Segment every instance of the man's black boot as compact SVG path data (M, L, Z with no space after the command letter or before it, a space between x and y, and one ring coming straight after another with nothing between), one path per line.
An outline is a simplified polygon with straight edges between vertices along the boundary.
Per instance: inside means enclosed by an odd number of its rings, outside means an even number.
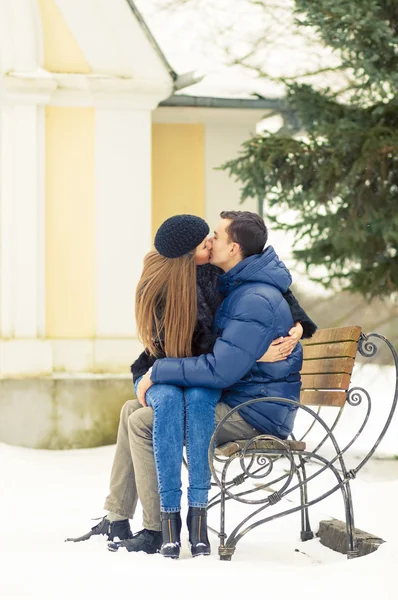
M181 521L180 512L161 512L161 523L162 543L160 552L163 556L175 559L179 558L181 542L180 539L181 527L182 523Z
M132 533L130 527L129 520L125 519L111 522L105 517L87 533L82 536L74 538L68 538L64 541L69 541L78 542L85 541L96 535L106 535L108 540L113 540L117 537L120 540L126 540L132 538Z
M210 555L211 549L207 533L207 509L205 508L189 507L187 518L187 524L189 535L189 540L191 547L191 552L193 557L204 555Z
M129 552L138 552L142 551L148 554L154 554L160 551L162 540L162 535L160 531L156 531L144 529L131 536L131 539L127 539L117 542L108 543L108 550L114 552L118 551L119 548L125 548Z

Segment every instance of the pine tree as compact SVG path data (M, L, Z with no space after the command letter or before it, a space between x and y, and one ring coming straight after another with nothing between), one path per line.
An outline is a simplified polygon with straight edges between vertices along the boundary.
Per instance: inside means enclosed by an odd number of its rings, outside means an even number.
M398 290L398 0L295 0L297 23L300 28L312 27L325 44L333 48L341 59L340 70L346 73L350 83L345 90L317 89L308 83L286 82L287 100L301 123L301 135L283 133L258 135L244 143L240 156L221 166L242 183L242 203L248 196L266 200L269 208L267 216L277 227L294 231L296 242L293 256L305 264L310 275L323 266L325 275L311 276L327 287L336 284L340 288L360 293L366 297L387 297ZM297 216L293 224L284 222L284 212L293 210Z

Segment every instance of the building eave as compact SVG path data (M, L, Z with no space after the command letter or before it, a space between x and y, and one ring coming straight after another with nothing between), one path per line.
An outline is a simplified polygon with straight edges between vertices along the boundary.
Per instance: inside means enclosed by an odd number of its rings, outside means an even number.
M237 98L210 97L202 96L193 96L180 94L182 95L173 95L161 102L159 106L176 107L220 108L231 108L271 110L277 112L285 112L289 110L283 98L258 98L254 99L246 98L241 99Z

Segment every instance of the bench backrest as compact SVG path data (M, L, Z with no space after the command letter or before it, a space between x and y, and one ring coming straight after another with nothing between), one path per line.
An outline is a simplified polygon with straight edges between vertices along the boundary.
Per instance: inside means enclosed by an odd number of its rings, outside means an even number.
M302 386L300 398L301 403L307 405L330 406L340 407L344 405L350 383L351 375L354 365L361 328L357 326L325 329L318 330L311 339L303 340L304 360L301 372Z

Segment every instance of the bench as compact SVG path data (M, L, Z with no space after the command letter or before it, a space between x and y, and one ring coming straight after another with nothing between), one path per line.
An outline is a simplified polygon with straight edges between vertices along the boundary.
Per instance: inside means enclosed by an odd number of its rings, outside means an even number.
M379 344L384 344L390 352L398 375L398 356L392 344L384 337L376 333L365 335L358 326L318 330L311 339L303 341L304 359L301 373L302 387L298 409L307 413L308 429L298 440L292 435L290 440L282 440L270 435L260 435L250 440L237 440L217 447L217 432L237 409L258 402L283 402L297 406L296 402L282 398L261 398L250 400L230 411L217 426L209 445L209 461L214 481L213 486L219 489L209 503L209 509L220 506L219 554L220 560L231 560L239 540L257 526L299 511L301 518L301 540L306 541L313 538L314 534L310 525L309 508L334 493L340 491L344 502L347 543L347 558L358 556L354 530L354 512L350 486L357 473L371 458L390 425L398 399L398 378L390 409L380 433L366 454L354 468L347 469L346 462L347 452L365 429L368 424L372 406L370 395L363 387L350 387L352 373L358 353L365 358L371 358L377 353ZM365 415L358 429L342 448L338 440L338 427L343 410L348 406L358 407L365 400ZM225 528L227 504L236 501L251 506L251 512L227 535ZM308 492L308 483L325 472L332 481L326 490L310 498ZM298 500L293 507L265 516L266 511L294 492L299 494ZM333 410L332 423L328 425L321 415L323 406ZM283 458L287 464L281 474L273 475L274 465ZM309 432L319 431L310 448L308 442ZM245 482L253 484L242 491L235 490ZM317 470L308 476L306 467L310 465ZM263 492L263 496L258 498L258 492Z

